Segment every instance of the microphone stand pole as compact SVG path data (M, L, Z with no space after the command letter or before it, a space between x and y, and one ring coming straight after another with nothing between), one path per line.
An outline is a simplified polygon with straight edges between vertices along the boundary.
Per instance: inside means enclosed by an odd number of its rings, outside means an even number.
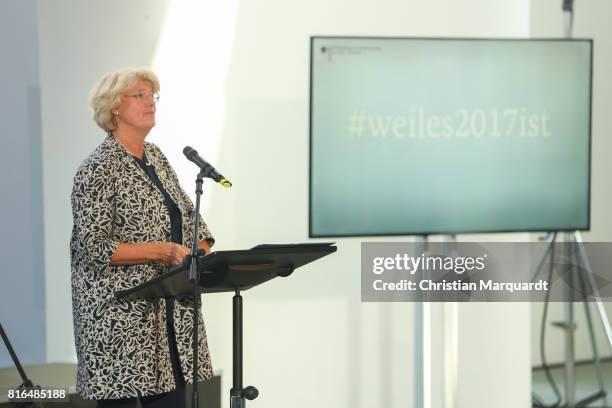
M191 250L189 279L192 283L193 287L193 368L192 376L193 378L192 401L192 408L198 408L198 399L197 384L199 355L198 338L198 321L200 305L199 277L198 266L198 242L199 232L200 210L200 202L203 191L202 189L204 174L202 169L196 177L196 195L195 212L193 232L193 241Z

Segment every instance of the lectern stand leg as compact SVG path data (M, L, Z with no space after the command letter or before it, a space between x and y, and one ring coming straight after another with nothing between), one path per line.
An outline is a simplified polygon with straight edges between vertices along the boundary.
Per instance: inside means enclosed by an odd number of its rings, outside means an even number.
M245 399L254 400L258 395L258 391L255 387L251 386L243 388L243 313L242 296L237 288L233 300L233 386L230 392L230 408L242 408L246 407L246 403Z
M238 289L233 298L233 386L230 393L230 408L241 408L245 406L244 396L242 396L243 364L243 343L242 345L243 337L242 329L243 327L243 312L242 297Z

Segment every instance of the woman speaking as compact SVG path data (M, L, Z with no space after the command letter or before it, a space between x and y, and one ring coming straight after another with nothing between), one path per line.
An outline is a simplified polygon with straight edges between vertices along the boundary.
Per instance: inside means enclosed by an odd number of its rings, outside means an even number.
M159 99L159 81L152 71L126 69L103 76L92 90L90 103L96 124L108 133L106 138L80 165L75 175L71 199L74 223L70 245L71 252L72 294L75 341L78 360L77 390L83 398L98 400L98 407L135 407L139 398L143 407L186 407L184 381L191 382L192 363L193 301L189 299L169 298L151 301L143 300L118 300L114 298L115 291L132 288L158 276L173 265L179 264L190 251L193 240L194 207L190 199L180 186L176 174L159 148L144 140L155 125L156 103ZM199 380L211 378L212 370L204 325L199 315ZM215 240L203 220L199 228L198 245L208 253Z

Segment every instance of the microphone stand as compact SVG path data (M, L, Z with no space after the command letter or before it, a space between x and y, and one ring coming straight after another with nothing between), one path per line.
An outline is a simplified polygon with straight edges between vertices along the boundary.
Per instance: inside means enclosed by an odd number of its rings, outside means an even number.
M201 170L196 177L196 197L195 212L193 232L193 240L190 257L190 266L189 279L192 283L193 287L193 368L192 376L193 378L192 401L192 408L198 408L198 399L197 384L199 355L198 338L198 320L200 304L199 278L198 265L198 243L199 231L200 209L200 202L203 192L202 188L204 175L204 170Z
M0 334L7 349L23 382L18 388L21 389L28 389L41 388L37 385L34 385L32 381L28 378L9 340L0 322ZM42 403L27 403L23 406L28 406L43 407Z

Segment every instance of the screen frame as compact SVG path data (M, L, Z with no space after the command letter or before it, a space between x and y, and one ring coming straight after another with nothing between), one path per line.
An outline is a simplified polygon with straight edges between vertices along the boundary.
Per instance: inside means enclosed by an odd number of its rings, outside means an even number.
M590 231L591 225L592 161L593 72L594 46L592 38L503 38L481 37L413 37L379 36L346 36L310 35L309 72L309 118L308 122L309 144L309 155L308 228L309 238L362 237L407 236L450 235L461 234L517 233L539 232L563 232L578 231L585 232ZM312 132L313 110L313 86L314 64L314 53L315 41L323 39L370 40L404 41L417 40L446 41L468 41L481 42L485 41L504 42L533 42L537 41L554 42L589 42L590 59L589 94L588 154L587 207L587 219L585 228L571 229L529 229L479 230L432 232L425 231L400 233L384 233L376 234L372 233L360 234L313 234L313 136Z

